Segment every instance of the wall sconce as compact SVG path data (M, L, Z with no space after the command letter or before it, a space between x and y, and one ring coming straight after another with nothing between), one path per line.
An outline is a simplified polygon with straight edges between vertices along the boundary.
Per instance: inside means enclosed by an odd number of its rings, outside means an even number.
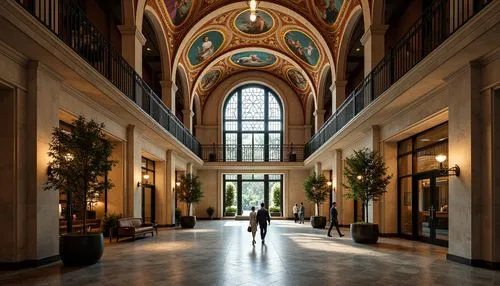
M330 181L327 182L328 187L330 187L334 184Z
M438 163L439 161L439 171L440 175L447 176L452 175L459 176L460 172L460 170L459 166L455 164L456 165L452 167L447 169L448 168L443 168L443 162L446 161L447 157L446 155L442 154L438 154L435 158Z
M175 184L178 188L181 184L180 182L176 182Z

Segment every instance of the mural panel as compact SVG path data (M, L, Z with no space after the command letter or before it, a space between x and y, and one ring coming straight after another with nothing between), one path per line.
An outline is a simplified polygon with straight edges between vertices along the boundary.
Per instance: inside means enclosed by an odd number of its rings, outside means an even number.
M285 33L284 40L288 48L299 58L307 64L314 67L318 64L320 55L317 45L313 42L309 36L300 31L296 30L292 30Z
M339 14L339 12L344 1L345 0L314 0L314 5L316 12L322 19L326 24L330 25L334 24Z
M267 67L275 64L277 60L276 56L273 55L266 52L254 51L247 52L241 52L236 54L231 57L231 61L235 64L244 67Z
M294 68L293 68L289 70L288 69L287 76L290 81L297 89L301 90L305 90L307 87L307 81L303 75L298 69Z
M220 78L221 74L220 70L210 70L204 75L201 81L200 86L201 90L204 91L208 90L214 86Z
M241 13L235 18L234 25L238 30L244 33L253 35L257 35L265 33L272 29L274 25L274 20L271 15L264 11L260 10L256 11L256 20L252 22L250 19L250 10Z
M192 66L196 66L202 63L209 58L221 47L224 42L224 35L218 31L215 30L206 32L201 35L193 42L188 50L188 58L189 62Z
M169 14L171 20L174 25L180 25L187 17L192 7L192 0L164 0L165 5Z

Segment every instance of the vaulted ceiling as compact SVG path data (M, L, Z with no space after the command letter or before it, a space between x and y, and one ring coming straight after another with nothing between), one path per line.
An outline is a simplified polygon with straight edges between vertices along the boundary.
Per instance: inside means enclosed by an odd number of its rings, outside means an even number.
M339 43L338 35L350 6L358 5L360 0L287 0L259 1L257 15L255 22L250 21L247 1L223 0L149 0L148 4L160 12L164 26L168 32L167 36L172 66L183 65L188 81L187 86L190 94L199 94L202 104L216 86L225 79L246 70L251 69L273 74L288 82L296 91L304 105L309 94L318 92L322 70L327 66L334 66L336 50ZM173 69L173 79L177 70Z

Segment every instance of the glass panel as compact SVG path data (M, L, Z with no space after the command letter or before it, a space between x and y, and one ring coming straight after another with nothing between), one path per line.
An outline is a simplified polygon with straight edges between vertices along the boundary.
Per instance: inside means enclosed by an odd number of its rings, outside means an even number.
M253 180L253 175L251 174L243 174L242 177L243 180Z
M147 162L147 168L154 171L155 169L155 165L154 161L150 160L146 160Z
M235 133L226 133L225 144L225 160L228 161L236 161L237 159L237 134Z
M416 137L416 149L419 149L426 146L440 142L442 142L448 139L448 125L446 124L435 128L434 128L421 134Z
M448 211L449 211L448 206L449 192L448 181L448 177L438 177L436 180L436 217L434 225L436 232L436 239L448 241L448 222L449 218Z
M242 124L242 131L264 131L264 122L262 121L243 121Z
M282 175L278 174L270 174L269 176L269 180L280 180Z
M272 212L276 212L278 209L281 213L281 199L282 195L281 190L281 182L277 181L279 182L269 182L269 186L268 191L269 189L269 210Z
M412 173L412 155L411 153L407 155L405 155L403 156L398 158L398 174L400 177L413 174Z
M227 174L226 176L225 174L225 180L237 180L237 175L231 175Z
M277 133L270 133L269 136L269 160L272 161L281 161L281 145L281 134Z
M399 189L400 193L400 232L403 234L412 235L413 224L412 223L412 177L408 177L400 179L400 185Z
M256 87L246 88L242 90L242 119L260 120L264 120L264 89Z
M278 101L275 96L271 93L269 91L269 118L270 120L277 119L281 119L281 107Z
M264 174L254 174L253 177L254 180L264 180Z
M146 168L147 166L146 160L143 156L141 159L141 166L142 168Z
M144 203L143 215L144 213L143 222L146 223L152 223L152 192L151 188L146 187L143 189L144 195L144 200L143 205Z
M398 149L398 155L405 154L411 152L412 152L412 138L409 138L409 139L399 142Z
M280 131L282 130L281 123L282 122L276 121L272 121L268 123L268 130L271 131Z
M234 120L238 119L238 97L236 92L235 94L233 94L229 100L226 105L225 112L225 118L228 119L234 119Z
M238 125L236 121L226 121L225 124L225 130L228 131L237 131L238 129Z
M264 161L264 147L265 149L264 142L264 135L262 132L261 134L257 133L258 134L253 134L254 138L253 142L254 146L253 147L253 160L256 161Z
M431 203L431 190L430 179L417 180L418 194L419 201L418 206L419 210L418 215L418 232L420 236L430 238L431 232L431 222L430 217L432 204Z
M444 141L444 143L421 150L416 153L416 169L413 173L418 173L426 171L438 169L440 164L435 160L436 155L441 154L448 155L448 143ZM448 168L448 160L444 160L442 167L444 168Z
M225 202L225 216L232 216L236 214L237 205L238 197L237 186L236 182L226 182L225 185L225 195L224 197L226 201ZM226 179L229 178L233 178L237 179L237 175L226 175ZM232 199L231 201L231 197L232 195Z
M259 208L261 202L264 202L264 181L242 181L242 205L243 215L249 215L252 205L257 209Z

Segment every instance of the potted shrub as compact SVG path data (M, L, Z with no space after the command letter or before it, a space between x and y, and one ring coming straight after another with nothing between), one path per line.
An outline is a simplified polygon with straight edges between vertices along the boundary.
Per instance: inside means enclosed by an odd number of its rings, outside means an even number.
M326 224L326 216L319 216L319 207L321 203L325 201L329 194L329 187L327 184L327 178L323 175L316 175L315 173L305 179L304 185L305 195L307 199L311 202L315 204L315 215L310 217L311 224L313 228L325 228Z
M281 216L280 208L275 206L273 206L269 208L270 215L274 217L278 217Z
M122 214L110 214L106 216L105 215L103 227L104 236L109 237L116 237L117 233L118 219L122 218Z
M226 186L226 192L224 205L225 209L225 216L235 216L237 210L233 206L235 203L235 188L234 184L230 183L229 182Z
M48 179L45 185L45 190L58 190L67 195L67 212L66 217L68 224L68 233L60 236L60 257L64 264L69 266L88 265L96 263L102 255L104 247L103 233L89 233L86 223L88 202L97 197L106 189L111 189L112 185L105 175L110 171L115 162L110 159L113 148L112 142L105 138L103 131L104 125L98 123L93 120L87 121L82 115L72 123L73 127L72 131L68 132L60 128L55 128L50 141L48 154L51 158L48 168ZM81 233L72 233L72 205L77 207L82 214L83 228Z
M225 212L225 216L235 216L237 211L236 207L230 206L231 207L226 207Z
M180 177L180 184L176 187L176 191L178 195L179 200L185 202L187 205L188 214L180 218L181 227L186 228L193 228L196 223L196 218L193 214L192 207L193 204L198 202L202 199L203 195L203 191L201 189L201 184L198 176L194 175L190 173L186 173Z
M387 169L381 157L375 152L365 149L354 152L346 161L346 165L344 169L344 175L346 178L346 184L342 185L350 192L345 195L346 198L362 201L363 207L363 222L359 223L357 222L350 225L351 236L356 243L374 243L378 242L379 232L378 224L370 223L368 216L368 205L370 201L379 199L386 191L386 188L390 181L392 175L387 175Z
M180 208L176 208L175 211L175 226L179 226L180 224L181 213L181 209Z
M209 206L206 211L207 211L207 213L211 221L213 219L213 215L215 210L214 209L212 206Z
M273 201L273 206L269 208L270 212L270 215L273 216L281 216L281 208L280 210L281 202L281 190L279 185L277 184L275 184L272 189Z

